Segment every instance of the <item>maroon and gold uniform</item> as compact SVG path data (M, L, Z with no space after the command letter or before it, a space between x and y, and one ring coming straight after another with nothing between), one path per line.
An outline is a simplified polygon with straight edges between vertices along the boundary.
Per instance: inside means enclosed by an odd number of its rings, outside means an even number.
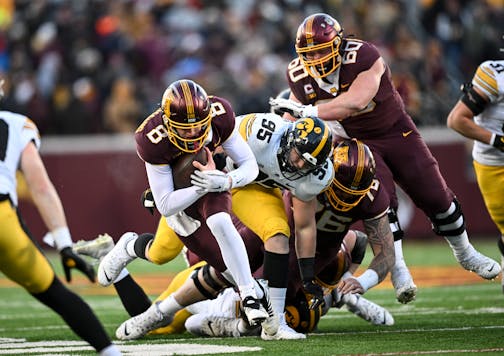
M392 82L390 71L387 65L376 94L366 108L340 122L350 137L358 138L368 145L373 152L377 165L377 176L390 196L390 206L396 209L398 204L395 189L394 180L405 190L415 203L420 208L430 217L447 210L453 200L454 196L440 173L437 162L426 145L412 120L405 110L403 102ZM299 58L292 60L288 66L287 77L291 91L301 103L315 105L334 98L346 91L360 73L369 69L380 56L376 47L370 43L361 40L345 38L341 46L343 60L341 66L331 75L323 79L317 79L310 76L306 71Z

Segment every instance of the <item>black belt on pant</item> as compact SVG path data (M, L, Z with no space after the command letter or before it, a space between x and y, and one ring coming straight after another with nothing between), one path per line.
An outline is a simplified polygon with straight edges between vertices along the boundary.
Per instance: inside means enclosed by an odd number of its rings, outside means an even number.
M9 194L0 194L0 202L7 201L5 200L10 200L10 198Z

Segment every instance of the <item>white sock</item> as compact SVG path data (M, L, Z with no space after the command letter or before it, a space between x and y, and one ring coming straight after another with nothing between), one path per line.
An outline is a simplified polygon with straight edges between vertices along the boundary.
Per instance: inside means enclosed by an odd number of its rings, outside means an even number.
M108 346L100 351L99 354L101 356L121 356L122 354L116 345L112 344Z
M124 267L116 278L113 283L116 283L120 281L125 278L125 277L129 275L129 271L125 268Z
M283 315L285 307L285 303L286 293L287 288L275 288L271 287L269 288L270 294L270 299L272 307L275 313L280 314L278 315Z
M249 260L243 240L233 224L230 215L224 212L220 212L207 218L206 222L213 235L214 235L220 248L222 257L232 276L238 286L252 286L254 282L250 268Z
M161 301L158 305L159 310L160 310L163 315L172 315L183 308L175 299L173 295L174 294L171 294L165 299Z
M134 245L136 241L136 239L134 239L130 241L126 244L126 252L127 252L129 256L137 258L138 257L134 249Z
M455 256L459 256L463 254L467 249L472 247L472 246L469 241L468 236L466 231L465 230L462 234L454 236L445 236L445 238L454 252Z

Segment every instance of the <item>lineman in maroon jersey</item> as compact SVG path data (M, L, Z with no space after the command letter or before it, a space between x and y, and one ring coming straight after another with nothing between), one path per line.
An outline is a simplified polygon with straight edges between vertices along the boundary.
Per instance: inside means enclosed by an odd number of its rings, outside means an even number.
M273 110L282 110L294 116L316 116L328 121L337 135L344 137L353 137L363 140L373 151L377 165L377 175L390 197L389 219L395 239L396 263L392 271L392 279L399 302L407 303L415 298L416 288L402 256L402 234L396 214L397 203L394 181L403 189L430 220L436 234L445 237L451 247L458 262L466 269L475 272L483 278L492 279L499 274L501 269L498 263L476 251L469 241L465 226L464 216L460 204L440 173L438 165L410 117L406 112L402 100L393 85L389 68L374 45L368 42L343 36L343 30L337 21L329 15L320 13L307 17L298 28L296 43L297 58L288 63L287 77L291 91L290 99L270 99Z

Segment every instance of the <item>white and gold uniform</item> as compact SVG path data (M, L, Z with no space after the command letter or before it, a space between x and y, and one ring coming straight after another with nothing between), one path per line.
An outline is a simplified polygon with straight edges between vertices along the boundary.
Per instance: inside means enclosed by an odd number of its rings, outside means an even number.
M488 144L475 140L472 152L474 166L479 186L487 208L490 215L504 237L504 205L502 202L504 195L504 152ZM473 118L475 123L493 133L500 135L504 135L504 60L489 60L480 64L472 80L472 84L486 95L489 101L483 112Z
M18 216L17 211L18 197L16 191L17 187L16 172L19 166L22 153L26 146L32 142L39 148L40 144L39 132L35 124L25 116L7 111L0 111L0 270L9 278L23 287L31 293L39 293L48 289L54 277L54 273L48 261L33 243Z
M290 232L282 198L281 189L289 190L294 196L303 201L310 201L331 184L334 173L334 168L330 158L326 158L326 163L319 169L312 173L297 179L288 179L282 172L279 162L278 157L282 136L293 123L275 114L269 113L255 113L236 117L236 123L235 127L250 146L256 158L260 172L254 183L241 188L232 190L232 210L238 218L264 241L277 234L282 234L290 237ZM232 169L232 162L228 162L228 169Z

